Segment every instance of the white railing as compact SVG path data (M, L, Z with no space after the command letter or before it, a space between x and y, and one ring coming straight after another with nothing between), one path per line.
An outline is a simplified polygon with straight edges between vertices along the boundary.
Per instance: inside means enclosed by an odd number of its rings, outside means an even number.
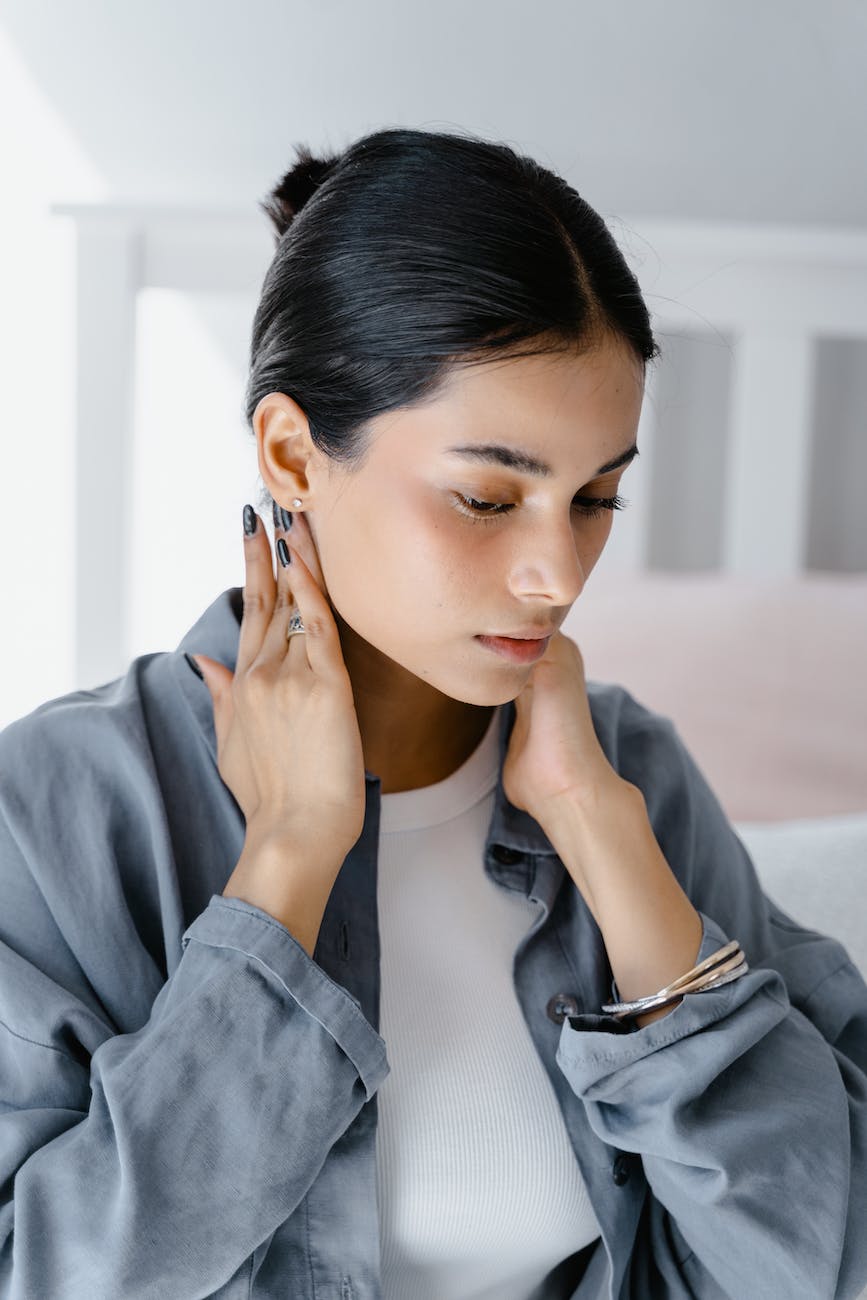
M656 331L724 330L734 341L725 480L722 484L722 569L730 573L789 576L804 568L808 517L807 476L810 462L817 342L821 336L867 339L867 231L666 222L632 218L609 222L644 291ZM130 539L127 525L132 453L137 294L148 287L237 293L255 301L275 246L270 227L263 215L160 207L60 204L52 212L73 219L77 231L76 578L75 678L86 683L109 680L126 660L126 569ZM629 472L631 509L612 533L605 559L623 572L648 570L653 521L649 486L658 436L653 390L665 358L650 373L638 438L641 455ZM767 529L765 497L773 483L774 527ZM107 609L103 593L114 593Z

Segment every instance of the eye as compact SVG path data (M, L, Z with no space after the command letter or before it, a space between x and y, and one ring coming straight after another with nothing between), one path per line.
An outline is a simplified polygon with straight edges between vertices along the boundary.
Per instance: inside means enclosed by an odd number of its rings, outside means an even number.
M459 503L458 510L467 517L478 521L483 519L490 520L515 509L513 504L499 504L480 501L455 492L455 497ZM576 497L573 501L573 509L586 518L594 518L602 516L605 512L625 509L630 502L616 495L612 497Z

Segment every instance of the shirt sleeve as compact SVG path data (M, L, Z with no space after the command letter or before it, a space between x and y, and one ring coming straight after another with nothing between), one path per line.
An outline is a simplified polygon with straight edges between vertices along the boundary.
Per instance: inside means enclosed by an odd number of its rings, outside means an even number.
M328 976L278 920L244 901L215 895L182 935L182 957L134 1032L118 1032L118 1025L87 977L88 953L70 953L64 941L64 917L85 864L67 856L73 837L58 814L52 837L64 853L49 875L58 892L50 907L45 897L47 864L29 862L26 839L33 814L9 743L0 744L0 1244L0 1295L6 1300L64 1296L71 1300L113 1300L132 1293L143 1299L213 1294L249 1265L254 1251L298 1206L337 1141L388 1073L384 1042L365 1018L357 1000ZM92 943L111 948L112 928L95 913ZM108 869L108 845L93 842L91 869ZM52 801L67 812L73 802L57 786ZM119 985L125 974L123 951L113 954Z
M701 961L731 939L738 940L751 968L744 976L715 990L687 994L669 1014L638 1029L604 1014L581 1014L564 1020L557 1063L586 1109L589 1124L602 1141L639 1156L652 1196L632 1262L634 1294L708 1297L762 1295L763 1300L844 1300L858 1296L867 1279L867 986L842 944L793 921L763 893L752 860L670 720L645 709L624 693L633 718L620 755L620 773L643 790L647 811L661 850L702 918ZM642 1280L652 1279L652 1291L641 1291Z

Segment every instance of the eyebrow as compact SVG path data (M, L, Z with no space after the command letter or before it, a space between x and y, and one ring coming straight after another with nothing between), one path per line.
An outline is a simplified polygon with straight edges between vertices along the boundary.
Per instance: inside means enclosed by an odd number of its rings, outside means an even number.
M452 446L445 449L447 454L451 453L486 463L497 464L521 472L541 477L553 477L554 471L550 465L525 450L493 443ZM600 467L592 477L597 477L630 463L640 453L636 443L609 462Z

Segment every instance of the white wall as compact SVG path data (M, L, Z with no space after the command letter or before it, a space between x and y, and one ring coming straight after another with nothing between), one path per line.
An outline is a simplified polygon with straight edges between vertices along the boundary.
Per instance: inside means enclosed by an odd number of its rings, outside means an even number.
M67 223L50 218L48 208L59 193L84 201L99 201L107 195L105 183L78 139L47 101L0 25L0 156L2 163L0 206L0 555L3 576L2 669L0 676L0 725L72 687L73 659L72 617L74 596L70 541L74 535L73 467L74 353L74 233Z
M0 18L49 97L90 152L118 199L250 205L285 167L294 141L340 147L358 133L388 125L454 125L503 138L557 168L604 212L721 220L867 224L867 187L862 183L867 103L864 93L867 6L856 0L666 0L662 5L633 0L604 5L595 0L440 0L432 5L393 0L244 0L151 0L145 5L92 0L0 0Z

